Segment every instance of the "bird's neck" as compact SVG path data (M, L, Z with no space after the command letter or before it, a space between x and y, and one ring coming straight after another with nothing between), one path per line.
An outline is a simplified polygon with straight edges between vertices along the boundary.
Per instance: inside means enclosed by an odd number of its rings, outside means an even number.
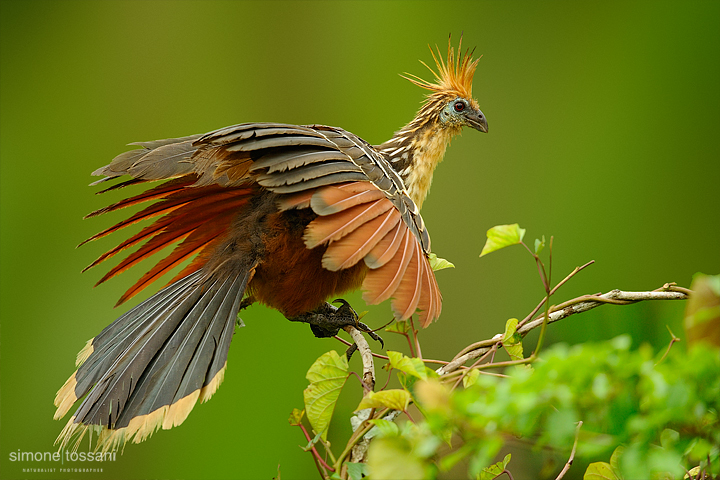
M392 138L378 147L401 177L410 197L420 209L430 188L434 171L443 158L450 139L461 131L461 127L443 127L435 118L430 118L422 108L415 119L394 134Z

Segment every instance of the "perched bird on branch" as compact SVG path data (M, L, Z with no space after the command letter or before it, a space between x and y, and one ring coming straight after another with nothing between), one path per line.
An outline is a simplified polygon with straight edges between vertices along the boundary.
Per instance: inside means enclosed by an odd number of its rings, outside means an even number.
M98 281L102 283L176 242L181 242L121 297L118 306L188 259L193 260L164 288L124 314L87 343L77 357L77 369L55 396L56 419L62 418L79 398L86 396L57 439L63 446L89 432L97 434L99 448L109 451L130 441L141 442L161 427L167 429L182 423L198 401L208 401L223 380L229 348L240 309L256 301L279 310L289 320L309 323L316 337L333 336L344 326L360 324L355 313L345 301L339 308L325 301L362 286L366 303L375 304L390 299L395 318L405 320L417 312L424 328L441 314L441 296L428 259L431 241L419 211L430 186L434 169L442 159L449 141L465 126L487 133L487 122L470 90L477 63L467 51L455 53L449 42L447 59L433 52L436 67L434 83L409 75L410 82L430 91L415 118L384 144L375 147L342 128L319 125L302 126L274 123L244 123L201 135L133 144L142 147L122 154L92 174L106 176L95 184L125 176L131 177L99 193L156 180L164 183L90 214L89 217L148 202L149 206L87 240L95 240L145 219L156 221L98 258L88 269L135 245L143 244Z

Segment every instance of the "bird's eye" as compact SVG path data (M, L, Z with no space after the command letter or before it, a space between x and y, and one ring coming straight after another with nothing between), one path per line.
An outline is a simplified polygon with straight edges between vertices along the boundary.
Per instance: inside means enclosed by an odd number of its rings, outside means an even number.
M459 101L454 104L454 110L457 112L462 112L465 108L465 104L461 101Z

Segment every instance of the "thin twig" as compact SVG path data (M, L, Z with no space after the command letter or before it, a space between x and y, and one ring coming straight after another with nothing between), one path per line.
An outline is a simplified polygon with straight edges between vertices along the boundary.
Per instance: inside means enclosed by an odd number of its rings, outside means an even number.
M645 300L686 300L689 296L688 292L678 291L677 287L663 288L655 291L633 292L614 290L601 295L585 295L564 303L556 307L550 308L547 323L554 323L574 314L581 313L595 308L606 303L625 305ZM448 365L436 369L438 374L443 375L452 372L468 361L478 358L488 352L492 346L502 340L502 334L497 334L491 339L474 343L479 347L454 358ZM532 330L543 325L544 314L518 328L517 332L524 336Z
M489 355L493 354L493 359L490 360L491 364L494 358L494 354L498 347L500 343L497 343L490 348L491 349L478 359L477 358L476 362L467 369L463 370L463 371L451 389L451 391L456 389L463 380L467 374L475 368Z
M560 282L552 289L550 294L553 295L557 290L574 276L582 270L591 265L596 261L592 260L581 266L577 267ZM540 309L544 305L546 297L544 297L535 308L518 324L518 328L528 322Z
M327 470L334 472L335 470L326 463L322 458L312 442L312 439L302 423L299 424L306 438L311 446L311 450L315 459L316 459L325 471L325 477L327 477Z
M431 363L443 365L446 365L450 362L438 360L432 359L423 359L421 360L425 363Z
M674 343L681 341L680 338L676 337L672 331L670 330L669 326L666 325L667 328L671 336L671 339L666 350L663 355L658 361L655 365L656 366L659 364L666 358L670 351Z
M422 353L421 348L418 337L418 330L416 330L414 326L413 318L412 315L409 319L409 323L413 334L413 338L415 343L415 349L416 357L421 359L422 361Z
M349 372L349 376L353 376L357 378L361 385L362 385L364 392L366 392L368 391L368 387L358 373L354 371Z
M571 453L569 458L564 467L556 478L556 480L561 480L567 472L571 466L573 462L576 451L581 426L583 425L583 421L579 421L576 429L575 438Z
M618 290L613 290L609 292L601 295L583 296L560 305L554 308L549 317L548 322L551 323L561 320L573 314L579 313L593 309L605 303L624 305L645 300L684 300L688 298L688 294L682 292L668 291L630 292ZM524 336L531 330L541 325L544 316L537 318L518 329L519 333Z
M373 390L375 385L375 371L372 352L365 338L360 331L351 325L349 325L343 328L353 339L361 356L363 367L363 382L368 388L364 393L364 395Z
M489 339L474 343L466 347L457 354L453 360L454 360L463 355L478 348L489 347L496 343L494 339ZM594 259L581 266L577 267L551 290L550 295L552 295L563 285L578 273L595 262ZM545 303L547 296L546 294L538 304L518 325L519 328L532 319L535 315Z
M353 343L346 340L336 335L336 336L332 337L334 338L347 346L351 346L354 344ZM372 356L376 358L387 360L389 360L389 358L390 357L379 354L372 352ZM434 363L448 363L446 362L434 361ZM425 361L429 362L431 361L427 360Z

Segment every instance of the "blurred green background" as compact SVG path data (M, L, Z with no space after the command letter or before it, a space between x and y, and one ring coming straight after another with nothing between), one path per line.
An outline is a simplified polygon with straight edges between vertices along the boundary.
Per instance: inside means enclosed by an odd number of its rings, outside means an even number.
M507 317L524 317L543 295L532 259L518 247L478 259L488 227L517 221L528 230L526 239L555 235L553 275L556 281L588 259L597 261L558 293L555 303L577 295L613 289L646 290L674 281L687 287L695 271L720 272L720 142L720 2L451 2L315 2L157 1L2 1L0 5L1 276L0 477L5 478L272 478L280 468L284 479L317 477L312 459L297 446L305 443L300 431L286 423L292 407L301 407L305 372L320 354L343 346L332 340L316 340L306 326L288 323L278 313L256 305L243 314L247 327L238 331L231 348L225 382L211 402L198 406L181 427L159 432L142 445L131 445L100 474L22 473L22 467L54 467L58 465L9 462L10 451L54 451L53 442L65 422L53 421L53 395L71 373L76 352L127 307L112 310L115 300L148 266L92 290L102 271L79 271L120 238L105 239L75 250L78 243L126 214L82 221L83 215L120 198L119 194L94 197L89 173L125 150L125 143L200 133L249 120L338 125L378 144L413 117L424 92L398 76L402 71L429 76L418 60L431 61L427 43L445 48L449 32L482 55L473 88L489 123L489 135L469 131L453 141L422 212L433 238L433 250L458 266L437 275L445 299L442 319L423 333L424 356L447 359L468 343L501 332ZM550 341L582 342L610 338L625 331L660 348L669 340L666 324L680 335L683 303L603 307L549 328ZM329 440L340 446L350 433L347 420L361 393L353 380L339 404ZM389 319L388 304L372 308L367 323L378 327ZM524 467L515 455L515 478L535 478L539 460ZM404 349L402 342L385 334L390 349ZM366 309L358 294L347 296L359 310Z

